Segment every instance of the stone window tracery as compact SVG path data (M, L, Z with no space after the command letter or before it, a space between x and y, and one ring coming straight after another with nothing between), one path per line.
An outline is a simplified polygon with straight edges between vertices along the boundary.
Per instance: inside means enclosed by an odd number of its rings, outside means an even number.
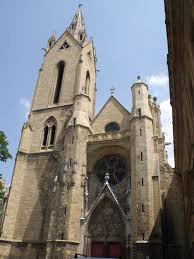
M114 122L110 122L112 123L107 124L105 128L105 132L116 132L120 131L120 127L118 123Z
M51 128L51 132L50 145L52 146L54 143L55 135L56 127L54 124Z
M70 47L70 46L67 42L66 40L60 47L60 50L66 49Z
M108 173L110 178L109 181L109 182L111 185L115 185L119 183L125 178L126 174L127 166L126 168L126 163L124 159L120 157L115 155L113 155L105 157L97 162L95 166L94 171L95 175L100 183L103 184L105 181L105 174Z
M46 146L47 142L48 132L48 126L45 126L44 130L44 134L42 146Z
M52 149L55 141L56 131L56 120L52 117L50 118L49 118L46 122L44 126L43 134L42 143L41 149L45 150L46 149Z

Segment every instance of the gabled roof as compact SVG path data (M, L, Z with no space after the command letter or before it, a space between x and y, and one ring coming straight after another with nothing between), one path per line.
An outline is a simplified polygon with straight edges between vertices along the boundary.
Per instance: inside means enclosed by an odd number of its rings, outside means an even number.
M119 108L122 110L124 111L122 112L128 113L130 116L130 112L116 99L112 94L110 97L106 102L101 109L97 114L93 120L92 123L93 124L95 120L96 120L106 107L108 103L112 101L115 102L115 103L118 107Z
M85 42L86 37L86 33L84 21L82 12L81 11L80 6L76 13L70 25L62 34L57 40L56 37L55 33L52 34L49 40L53 40L54 42L54 44L46 51L45 55L47 55L50 51L56 44L64 35L64 34L68 33L76 43L82 47L83 47L83 43ZM82 39L80 39L80 35L84 35L82 37ZM86 43L90 43L92 41L90 41Z
M89 218L94 210L98 205L104 198L105 196L106 198L106 192L107 190L110 196L108 197L111 198L112 202L113 202L120 212L121 216L122 216L123 220L126 220L126 216L122 208L119 203L117 198L112 189L109 183L107 182L109 181L106 181L103 186L97 198L91 207L87 214L86 219Z

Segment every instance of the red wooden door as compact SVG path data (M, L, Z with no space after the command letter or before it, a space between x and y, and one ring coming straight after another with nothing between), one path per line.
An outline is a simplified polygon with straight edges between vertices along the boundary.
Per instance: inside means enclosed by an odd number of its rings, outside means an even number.
M109 257L120 257L121 255L121 244L119 243L110 243L109 246Z
M96 243L92 243L91 256L96 257L104 257L104 249L105 251L104 247L104 243L102 242L94 242Z

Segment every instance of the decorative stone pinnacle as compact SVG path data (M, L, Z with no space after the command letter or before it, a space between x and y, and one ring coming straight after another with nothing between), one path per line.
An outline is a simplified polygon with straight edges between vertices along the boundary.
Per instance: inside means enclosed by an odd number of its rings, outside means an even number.
M106 172L105 177L105 183L106 185L109 181L110 177L108 172Z
M79 4L78 7L80 8L84 5L81 4Z

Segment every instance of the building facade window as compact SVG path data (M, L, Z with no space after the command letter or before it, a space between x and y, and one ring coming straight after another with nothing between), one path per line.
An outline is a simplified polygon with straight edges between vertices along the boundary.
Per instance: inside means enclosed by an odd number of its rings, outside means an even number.
M143 151L142 153L141 151L140 156L141 161L143 161Z
M86 95L89 95L90 79L90 75L89 71L87 71L86 76L85 87L85 91L84 91Z
M139 107L138 112L138 116L140 120L142 115L141 113L141 109Z
M105 182L105 176L107 172L109 176L109 183L110 185L114 185L118 184L123 181L123 180L127 174L127 165L125 159L122 158L122 157L114 155L109 155L111 156L107 156L96 162L96 164L94 168L94 173L96 177L101 184L104 184Z
M65 64L62 60L61 62L58 63L57 68L57 77L56 86L55 90L53 103L55 104L59 103L60 96L62 84L63 77Z
M45 126L44 131L43 141L42 146L46 146L47 145L48 131L48 126Z
M42 142L41 149L44 150L48 149L52 149L54 145L56 134L56 120L52 117L50 118L45 122L44 126Z
M105 132L108 132L106 133L111 132L116 132L120 131L120 127L118 123L114 122L110 122L112 123L107 124L105 128Z
M56 127L54 124L51 128L51 132L50 143L51 147L54 143L55 137Z
M76 123L76 118L74 116L73 121L73 126L75 129Z

